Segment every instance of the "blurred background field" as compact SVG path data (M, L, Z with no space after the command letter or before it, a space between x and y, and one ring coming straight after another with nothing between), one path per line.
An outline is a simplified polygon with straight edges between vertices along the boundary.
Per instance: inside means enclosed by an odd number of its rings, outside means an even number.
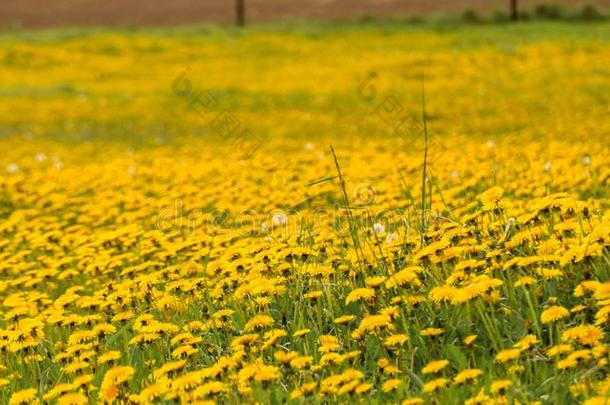
M120 0L95 1L91 0L56 0L49 2L41 0L4 1L0 6L0 26L42 27L68 25L164 25L214 23L225 23L234 21L234 1L200 0L151 1L135 0L127 2ZM246 0L247 20L256 23L282 20L315 19L327 20L384 18L407 19L449 17L463 16L468 19L475 17L492 17L497 20L506 19L509 0L442 0L438 1L418 0L310 0L299 1L278 0ZM610 5L610 0L519 0L523 18L554 18L567 17L591 19Z
M448 135L479 136L488 139L524 134L536 137L607 137L610 105L610 60L606 57L610 39L610 24L576 25L565 22L540 22L514 25L453 25L411 26L395 23L333 23L303 24L290 28L278 24L241 29L214 27L126 29L58 29L1 34L0 65L0 135L82 141L113 139L135 144L159 145L194 138L202 142L220 138L210 124L221 110L231 110L258 138L319 139L350 137L397 137L393 125L379 115L379 105L389 98L395 99L403 110L395 119L420 116L423 72L428 97L431 135L444 140ZM217 114L196 115L188 106L193 95L204 91L214 95L219 103ZM180 97L172 86L182 73L193 91L188 98ZM419 119L406 124L409 136L421 137ZM375 88L374 100L362 96Z
M275 0L246 0L246 29L234 28L235 3L211 1L135 2L63 0L43 4L37 0L0 3L0 75L0 136L59 139L68 141L118 140L134 145L219 141L218 132L211 127L214 115L202 117L189 111L189 101L172 90L172 83L183 72L195 92L210 92L219 102L219 111L228 110L259 138L314 139L396 136L395 125L379 117L380 104L389 99L399 102L403 117L412 118L404 127L409 138L421 137L421 125L411 120L420 114L422 76L425 71L432 135L444 140L449 135L494 138L523 134L546 138L594 132L603 138L607 132L603 118L610 108L607 57L610 26L606 21L608 1L519 1L519 24L508 23L509 1L453 0L438 2L386 0L381 2L325 0L294 2ZM362 96L362 87L375 87L376 99L366 101Z

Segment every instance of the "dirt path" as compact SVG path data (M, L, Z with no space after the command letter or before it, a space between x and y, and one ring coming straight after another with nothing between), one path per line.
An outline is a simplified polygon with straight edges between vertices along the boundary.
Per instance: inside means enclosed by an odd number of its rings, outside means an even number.
M210 22L233 22L234 2L231 0L120 0L7 0L0 2L0 27L16 25L28 28L68 25L168 25ZM394 16L421 15L442 12L451 13L471 8L484 12L506 7L509 0L317 0L247 0L247 18L250 22L275 20L288 17L329 19L338 18L356 18L366 15L382 17ZM541 0L521 0L523 7L531 7ZM581 4L586 0L565 0L560 3ZM598 0L594 3L604 6L610 6L610 0Z

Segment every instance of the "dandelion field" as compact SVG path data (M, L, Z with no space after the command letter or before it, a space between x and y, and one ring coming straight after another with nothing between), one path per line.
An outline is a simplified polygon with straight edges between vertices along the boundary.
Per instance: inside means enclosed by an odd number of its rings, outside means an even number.
M609 355L610 293L610 163L610 25L531 23L513 26L402 27L395 25L336 25L248 28L245 33L228 29L54 30L0 36L0 404L155 403L498 403L605 404L610 393Z

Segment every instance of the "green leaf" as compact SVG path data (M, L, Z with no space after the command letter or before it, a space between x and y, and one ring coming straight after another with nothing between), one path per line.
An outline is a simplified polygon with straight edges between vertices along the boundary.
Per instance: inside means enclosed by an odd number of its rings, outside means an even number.
M446 346L448 359L457 366L460 370L466 368L467 368L467 358L460 348L454 345L450 345Z

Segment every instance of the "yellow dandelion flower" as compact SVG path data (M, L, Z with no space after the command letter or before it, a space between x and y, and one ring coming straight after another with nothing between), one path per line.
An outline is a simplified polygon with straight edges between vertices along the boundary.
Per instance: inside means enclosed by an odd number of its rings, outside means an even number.
M32 404L37 402L37 397L38 389L30 388L15 392L11 395L8 404L11 405L19 405Z
M249 332L253 331L257 329L261 329L273 325L274 321L272 317L268 315L256 315L249 320L244 327L244 331Z
M294 351L278 351L274 353L274 357L279 363L284 364L289 364L292 360L298 356L298 352Z
M484 389L481 389L476 395L470 398L465 401L465 405L481 405L489 403L489 402L491 398L487 395L485 393Z
M506 389L512 385L512 381L510 380L498 380L491 383L491 391L495 394L502 394Z
M377 276L373 277L370 277L366 278L365 283L366 286L372 288L376 288L383 284L386 280L386 276Z
M568 329L563 332L561 336L562 341L572 341L577 342L584 345L593 346L597 344L604 336L604 332L599 327L592 325L580 325Z
M573 313L577 313L581 312L587 308L585 305L579 304L580 305L576 305L570 309L570 312Z
M398 379L390 379L384 383L382 387L382 391L387 393L395 390L402 384L402 380Z
M438 336L444 333L444 330L440 328L436 328L432 327L431 328L427 328L423 330L420 332L421 336L429 336L431 337Z
M514 347L522 351L528 350L530 348L534 345L538 343L537 337L535 335L529 334L531 335L527 335L516 343L515 343Z
M99 396L102 401L111 402L119 395L120 386L125 383L134 375L135 371L132 367L124 366L117 366L110 369L105 373L100 387Z
M423 389L422 387L422 392L427 393L435 392L436 391L440 389L445 387L448 383L448 379L446 378L438 378L424 384Z
M454 378L454 384L458 385L463 384L468 381L476 379L476 378L482 374L483 374L482 370L478 369L465 369L458 373Z
M478 337L478 335L469 335L463 339L463 343L467 346L473 345L472 344Z
M540 318L543 324L551 323L569 316L570 312L565 308L561 306L552 306L543 311Z
M348 304L360 301L370 301L375 298L375 290L371 288L357 288L349 293L345 299L345 303Z
M389 348L397 347L401 346L408 340L408 336L404 334L395 334L397 335L392 335L386 338L384 342L384 345Z
M505 349L501 351L495 356L495 360L501 363L517 359L519 356L521 352L521 350L517 349Z
M422 373L425 374L432 374L437 373L446 367L449 363L449 362L450 361L442 359L444 360L436 360L429 362L426 366L422 368Z
M121 356L121 353L118 351L109 351L99 356L97 360L99 364L103 364L118 360Z
M297 369L302 369L309 366L313 363L313 357L309 356L298 356L291 360L289 364L293 368L299 370Z
M515 287L525 287L530 285L534 285L536 282L536 281L533 277L525 276L524 277L520 277L515 283Z
M293 337L298 337L303 336L310 333L311 331L311 329L305 328L306 329L301 329L294 332Z
M559 344L552 347L547 350L547 355L551 357L553 357L563 353L568 353L574 350L572 346L568 344Z
M503 188L496 186L491 188L480 194L479 198L484 205L484 207L488 208L492 207L499 202L504 192Z
M454 300L453 299L457 292L455 287L447 285L438 286L433 288L430 292L430 299L435 303L437 303Z
M305 294L305 298L312 300L315 300L319 298L323 295L323 291L318 290L316 291L312 291L308 292Z
M87 397L81 393L71 393L60 396L57 402L57 405L85 405L89 403L89 401Z
M370 391L372 389L373 385L374 384L366 383L362 383L357 386L354 391L356 394L360 395Z
M356 317L353 315L344 315L340 317L334 319L334 323L339 324L344 324L349 322L355 319Z

